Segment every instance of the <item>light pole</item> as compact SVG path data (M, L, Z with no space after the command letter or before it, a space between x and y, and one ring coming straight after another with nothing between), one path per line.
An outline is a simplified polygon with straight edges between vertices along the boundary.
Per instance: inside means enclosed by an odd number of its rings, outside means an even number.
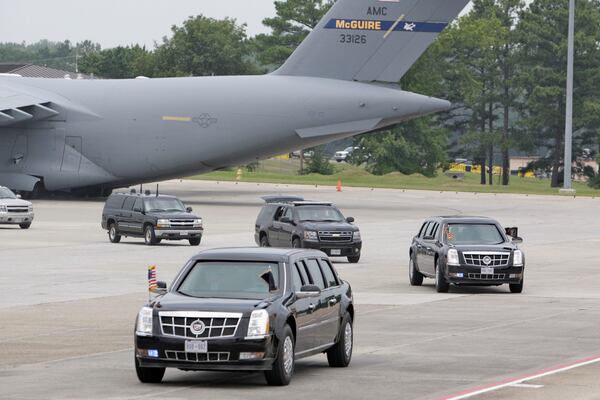
M568 44L568 57L567 76L566 109L565 140L564 169L564 186L561 192L571 194L576 193L572 186L572 144L573 122L573 90L574 86L573 82L574 78L574 43L575 21L575 0L569 0L569 21Z

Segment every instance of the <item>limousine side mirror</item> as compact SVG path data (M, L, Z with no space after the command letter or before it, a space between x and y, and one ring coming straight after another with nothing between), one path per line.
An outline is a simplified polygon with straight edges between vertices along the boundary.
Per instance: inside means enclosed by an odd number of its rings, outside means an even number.
M155 293L159 295L163 295L167 293L167 286L166 282L162 281L157 281L156 285L157 289L156 288Z
M355 218L353 217L347 217L346 220L348 223L353 223L355 222Z
M188 213L192 213L193 210L191 206L190 208L189 205L186 209L187 214Z
M523 239L520 237L513 237L512 240L513 243L517 244L521 244L523 243Z
M319 297L321 293L321 289L317 286L313 285L306 285L301 288L299 292L296 292L296 297L299 299L318 297Z

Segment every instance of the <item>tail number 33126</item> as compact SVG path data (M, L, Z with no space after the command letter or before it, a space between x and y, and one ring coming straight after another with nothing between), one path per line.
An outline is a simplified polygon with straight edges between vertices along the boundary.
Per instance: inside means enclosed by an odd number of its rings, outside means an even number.
M367 39L366 35L354 34L341 34L339 40L340 43L351 44L365 44L367 43Z

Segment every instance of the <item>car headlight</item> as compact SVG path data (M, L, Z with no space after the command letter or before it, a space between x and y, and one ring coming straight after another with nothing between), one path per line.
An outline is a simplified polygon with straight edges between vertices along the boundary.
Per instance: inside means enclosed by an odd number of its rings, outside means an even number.
M523 254L521 250L515 250L513 254L513 266L523 266Z
M193 223L195 229L196 228L202 228L203 224L203 223L202 219L195 219Z
M157 228L169 228L170 226L170 221L167 219L158 219L157 224Z
M0 213L7 213L7 206L4 205L0 205Z
M31 212L33 212L33 206L31 205L28 206L28 211Z
M305 231L304 234L304 239L307 240L318 240L318 235L316 231Z
M458 252L456 249L450 249L448 250L447 259L447 264L449 265L456 266L460 266L460 262Z
M361 235L359 231L355 231L357 232L353 232L353 240L356 241L360 241L361 239Z
M152 336L153 328L153 309L149 307L143 307L139 312L137 321L136 334L139 336Z
M249 338L255 338L259 337L261 338L267 335L269 330L269 315L266 310L262 309L263 310L254 310L251 314L248 327L247 336Z

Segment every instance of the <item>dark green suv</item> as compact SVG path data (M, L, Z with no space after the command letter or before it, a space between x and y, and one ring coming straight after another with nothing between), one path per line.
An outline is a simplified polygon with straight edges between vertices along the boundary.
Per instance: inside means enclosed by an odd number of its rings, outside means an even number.
M191 246L196 246L200 244L203 233L203 224L202 219L194 215L190 206L186 208L180 200L172 196L162 195L138 194L133 191L130 193L114 193L107 200L104 207L102 217L102 228L108 231L109 240L113 243L119 243L122 236L129 237L143 237L147 245L154 245L159 243L163 240L188 240Z

